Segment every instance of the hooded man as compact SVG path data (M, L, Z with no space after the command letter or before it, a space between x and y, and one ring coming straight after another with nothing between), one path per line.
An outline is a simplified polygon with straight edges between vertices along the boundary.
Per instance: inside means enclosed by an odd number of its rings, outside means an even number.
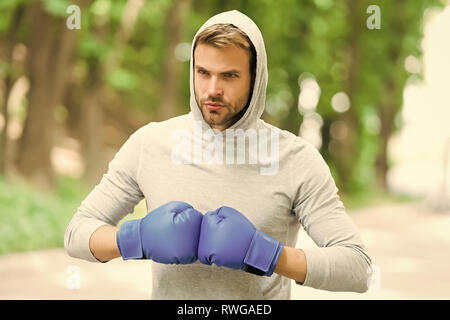
M107 173L82 203L69 224L65 236L65 248L70 256L94 262L105 262L120 256L124 259L147 259L152 261L152 299L290 299L291 278L296 284L324 290L365 292L368 288L371 261L355 226L347 215L328 167L317 150L301 138L264 122L260 118L264 110L268 75L265 48L262 34L254 22L244 14L234 10L214 15L199 29L192 42L190 73L190 113L161 122L152 122L136 131L122 147L111 162ZM124 222L119 229L117 225L125 215L133 212L135 205L145 198L148 213L144 218ZM301 249L294 248L301 225L319 247Z

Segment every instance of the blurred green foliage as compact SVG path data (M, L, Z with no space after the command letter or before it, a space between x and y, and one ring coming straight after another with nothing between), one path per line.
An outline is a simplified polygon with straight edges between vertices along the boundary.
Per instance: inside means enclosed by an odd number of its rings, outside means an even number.
M0 176L0 256L8 253L55 248L62 248L64 244L64 234L71 218L89 191L79 180L59 175L56 191L51 193L40 191L26 183L16 180L7 182ZM122 219L119 226L126 220L142 218L146 213L145 201L141 201L135 208L134 212Z
M16 252L58 247L63 247L64 236L65 230L73 214L82 201L83 197L87 194L78 181L65 177L60 177L56 193L43 193L25 183L5 181L2 177L0 181L0 254L1 255L11 252Z

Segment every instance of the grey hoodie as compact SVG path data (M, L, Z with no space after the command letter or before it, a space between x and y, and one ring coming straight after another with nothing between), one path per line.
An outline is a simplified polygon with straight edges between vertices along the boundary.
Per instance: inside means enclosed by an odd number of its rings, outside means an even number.
M213 131L203 118L194 96L193 67L193 51L191 51L190 90L190 113L161 122L152 122L137 130L122 147L110 163L108 171L79 207L68 226L65 236L65 248L70 256L98 263L89 248L89 238L96 229L105 224L117 225L123 217L134 211L135 205L145 198L148 212L172 200L185 201L204 213L226 205L239 210L260 230L279 240L286 246L292 247L296 245L299 230L302 226L318 247L304 249L307 262L307 275L304 283L300 285L326 290L363 292L367 290L371 262L356 227L348 216L337 193L337 189L328 167L318 151L301 138L264 122L260 118L264 110L268 76L265 46L261 32L251 19L234 9L212 17L200 28L193 40L192 49L198 34L208 26L219 23L230 23L244 31L255 46L257 57L256 76L251 100L247 110L240 120L224 132ZM188 265L167 265L149 261L152 266L152 299L290 299L291 280L275 273L270 277L263 277L222 267L204 265L198 262Z

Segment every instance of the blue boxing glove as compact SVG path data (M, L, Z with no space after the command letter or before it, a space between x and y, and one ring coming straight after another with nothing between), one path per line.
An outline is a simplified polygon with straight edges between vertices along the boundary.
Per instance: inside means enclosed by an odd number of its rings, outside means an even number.
M198 244L202 219L204 215L185 202L172 201L150 212L143 218L124 222L117 233L116 239L119 250L124 260L133 259L150 259L156 262L167 264L189 264L197 261Z
M283 247L281 242L258 230L255 227L245 216L238 211L232 208L224 206L215 211L206 213L203 218L198 249L198 258L202 263L210 265L214 263L218 266L224 266L229 268L241 270L258 275L270 276L272 275L280 257Z

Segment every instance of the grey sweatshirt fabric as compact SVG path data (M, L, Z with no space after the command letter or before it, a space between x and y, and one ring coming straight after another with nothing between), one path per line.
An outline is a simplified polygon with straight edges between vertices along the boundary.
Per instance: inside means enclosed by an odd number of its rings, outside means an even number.
M82 203L68 225L65 236L65 248L70 256L98 263L89 248L89 238L95 230L104 224L117 225L144 198L148 212L170 201L185 201L204 214L221 206L230 206L242 212L258 229L279 240L286 246L295 247L301 226L319 247L304 249L307 262L306 281L301 285L324 290L364 292L368 289L369 269L371 262L358 231L346 212L329 169L319 152L303 139L269 124L260 119L264 110L268 77L265 46L260 30L249 17L235 10L213 16L200 28L192 42L204 28L217 23L231 23L245 32L253 43L257 53L256 78L250 104L243 117L225 132L214 131L204 120L195 98L193 76L193 53L191 49L190 98L191 113L160 122L152 122L137 130L120 149L109 165L108 171ZM188 265L167 265L149 261L152 267L152 299L290 299L291 280L275 273L270 277L263 277L222 267L204 265L198 262Z

